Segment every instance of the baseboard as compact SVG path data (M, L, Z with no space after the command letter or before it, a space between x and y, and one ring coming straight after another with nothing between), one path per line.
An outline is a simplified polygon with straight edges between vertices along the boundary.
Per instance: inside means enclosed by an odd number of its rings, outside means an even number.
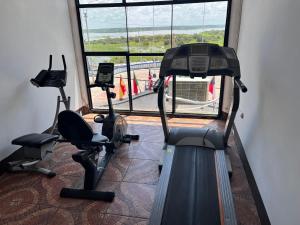
M256 205L261 224L262 225L271 225L265 206L262 199L257 185L253 174L249 163L243 146L239 135L235 125L233 126L234 134L234 138L238 151L241 160L243 165L244 170L246 174L249 185Z

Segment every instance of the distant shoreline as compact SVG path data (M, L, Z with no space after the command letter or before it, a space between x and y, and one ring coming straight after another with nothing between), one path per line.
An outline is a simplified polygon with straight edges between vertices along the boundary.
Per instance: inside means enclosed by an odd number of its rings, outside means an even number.
M205 26L199 25L196 25L192 26L174 26L173 25L172 30L193 30L204 29L202 30L209 29L219 29L224 28L224 25L203 25ZM128 32L134 32L153 31L161 31L166 30L170 31L172 27L168 26L162 26L160 27L134 27L128 28ZM126 28L100 28L98 29L88 29L88 32L91 33L122 33L127 32ZM87 31L87 29L83 29L83 32L86 33Z

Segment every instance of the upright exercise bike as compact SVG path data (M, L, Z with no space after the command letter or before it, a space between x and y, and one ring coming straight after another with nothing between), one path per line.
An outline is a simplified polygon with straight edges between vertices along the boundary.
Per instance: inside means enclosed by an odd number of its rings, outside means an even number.
M113 107L112 100L116 97L115 93L110 91L110 88L114 88L114 63L99 63L96 79L94 84L89 85L90 88L96 87L100 87L106 94L108 102L108 115L106 116L102 115L98 115L94 117L94 122L103 124L102 129L102 135L108 137L110 141L114 146L117 149L121 144L125 143L129 143L133 140L139 140L139 135L130 135L126 133L128 126L126 120L120 115L115 113Z

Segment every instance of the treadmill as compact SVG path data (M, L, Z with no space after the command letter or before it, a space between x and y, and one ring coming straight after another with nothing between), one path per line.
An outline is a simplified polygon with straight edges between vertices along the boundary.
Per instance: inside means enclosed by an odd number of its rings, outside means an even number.
M162 169L156 192L154 203L149 224L152 225L237 225L229 178L229 168L225 151L226 151L228 140L239 105L240 90L245 93L247 89L241 81L239 62L235 52L232 48L222 47L214 44L200 43L189 44L167 50L162 61L160 71L159 80L154 89L158 94L158 103L165 139L165 151ZM176 76L176 75L192 77L225 76L231 77L233 82L233 99L231 107L226 123L224 132L219 132L210 128L169 128L164 104L165 100L165 77L170 75Z

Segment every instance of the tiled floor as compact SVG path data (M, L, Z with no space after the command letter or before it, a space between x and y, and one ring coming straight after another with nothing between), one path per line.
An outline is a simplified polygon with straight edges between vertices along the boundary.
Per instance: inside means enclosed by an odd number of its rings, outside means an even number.
M150 216L155 190L159 175L157 169L158 161L162 155L163 134L159 118L149 117L128 117L129 133L140 135L140 141L132 144L122 146L113 157L97 188L98 190L115 191L116 195L115 199L112 203L108 203L85 200L65 199L59 197L59 193L62 187L81 187L83 171L80 165L72 161L71 155L78 150L69 144L65 143L58 144L53 154L45 161L40 164L44 166L53 169L58 175L52 179L36 174L3 174L0 178L0 225L70 225L74 224L93 225L146 225ZM243 169L241 162L235 148L235 145L231 139L230 145L232 146L229 151L233 167L232 187L239 224L248 225L260 225L256 209ZM169 121L171 126L208 126L218 129L222 129L222 123L211 120L173 119ZM92 124L92 116L86 116L87 121L91 123L95 130L100 130L100 124Z

